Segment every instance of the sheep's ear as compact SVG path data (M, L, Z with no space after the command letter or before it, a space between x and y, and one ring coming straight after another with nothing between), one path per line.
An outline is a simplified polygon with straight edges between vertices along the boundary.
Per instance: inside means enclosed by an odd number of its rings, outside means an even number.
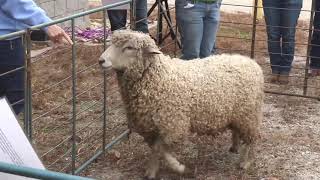
M162 52L156 47L147 47L143 49L143 53L146 55L148 55L161 54Z

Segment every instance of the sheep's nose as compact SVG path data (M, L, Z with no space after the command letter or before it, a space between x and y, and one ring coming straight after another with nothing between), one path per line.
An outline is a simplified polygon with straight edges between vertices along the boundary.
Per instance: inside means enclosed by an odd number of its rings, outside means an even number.
M108 59L106 59L102 57L99 58L99 63L101 67L106 68L112 67L112 64L110 60Z
M103 58L99 58L99 64L102 65L105 61Z

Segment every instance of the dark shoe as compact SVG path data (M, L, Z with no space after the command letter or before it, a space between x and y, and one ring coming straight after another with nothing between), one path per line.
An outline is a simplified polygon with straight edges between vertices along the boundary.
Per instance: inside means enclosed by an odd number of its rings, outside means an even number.
M278 80L279 84L285 85L289 83L289 76L287 75L280 75Z
M279 74L271 74L270 79L269 77L269 82L272 83L277 83L279 78Z

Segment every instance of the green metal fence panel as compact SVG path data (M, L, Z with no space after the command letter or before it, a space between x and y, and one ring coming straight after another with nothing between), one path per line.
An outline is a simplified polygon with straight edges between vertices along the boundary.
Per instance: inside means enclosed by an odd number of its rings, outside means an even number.
M93 179L81 177L79 176L70 175L62 173L60 173L52 171L37 169L28 167L24 167L6 163L2 162L0 162L0 172L13 174L16 175L32 178L42 179L47 180L93 180Z

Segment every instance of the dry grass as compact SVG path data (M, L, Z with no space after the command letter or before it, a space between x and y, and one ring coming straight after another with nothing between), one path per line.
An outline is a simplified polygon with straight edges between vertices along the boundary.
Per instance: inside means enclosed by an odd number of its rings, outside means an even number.
M264 106L264 120L262 126L262 141L258 148L256 164L247 172L240 171L235 167L239 156L228 152L230 144L230 133L224 133L215 138L208 136L199 137L195 136L190 137L190 146L186 148L177 148L176 152L180 160L188 165L194 171L184 176L177 175L165 168L161 168L159 176L163 179L260 179L264 177L276 177L282 179L320 179L320 148L318 140L320 136L319 121L320 114L319 110L320 106L319 102L301 98L267 94ZM68 101L72 96L71 77L59 85L47 91L33 96L34 138L35 148L45 164L50 169L64 172L69 170L71 141L70 137L72 128L71 123L72 102ZM76 105L78 113L76 127L77 131L77 166L93 155L94 152L101 148L102 140L102 109L101 105L102 99L102 85L96 85L102 82L102 73L96 62L102 51L101 45L89 46L80 43L77 47L77 71L86 70L77 75L77 98ZM142 179L145 164L150 151L137 134L132 134L129 139L115 146L114 150L99 159L88 169L82 175L93 177L99 179ZM71 49L63 47L58 47L41 56L34 58L32 74L33 78L32 86L35 93L47 88L71 75ZM109 114L107 124L106 138L108 142L126 129L126 122L124 116L124 111L114 74L110 71L108 75L108 102ZM238 52L247 56L250 52L250 40L226 38L226 36L249 39L251 38L251 26L222 23L217 44L220 53L225 52ZM302 88L297 85L302 83L303 69L294 69L292 74L296 75L288 86L266 84L267 89L280 92L302 93ZM266 77L270 73L267 55L259 52L266 52L266 45L264 41L256 41L256 59L263 67ZM222 13L222 22L252 23L251 17L245 14L230 14ZM319 81L313 78L309 80L310 86L314 86L318 89L309 88L308 94L320 96ZM258 26L257 35L257 40L265 40L265 30L263 26ZM297 31L297 42L305 43L306 32ZM173 55L174 44L170 44L162 49L165 53ZM304 68L303 58L297 58L294 67ZM306 48L297 46L297 55L305 54ZM68 100L66 105L56 109L60 105ZM101 103L88 109L86 108L99 102ZM164 44L172 42L169 37ZM49 152L53 148L60 143L59 147ZM301 27L307 26L300 22ZM150 31L153 35L155 30ZM263 21L258 24L263 25Z

